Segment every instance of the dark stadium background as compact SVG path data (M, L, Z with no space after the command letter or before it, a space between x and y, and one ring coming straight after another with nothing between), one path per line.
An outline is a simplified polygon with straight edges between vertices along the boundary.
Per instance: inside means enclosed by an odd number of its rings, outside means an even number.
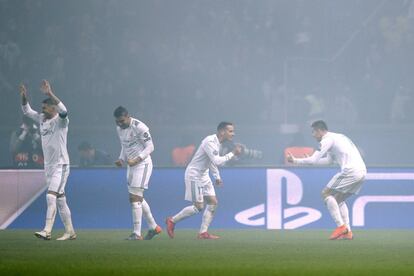
M78 162L77 145L85 140L117 157L119 149L112 113L116 106L125 105L132 115L146 122L151 128L156 148L153 155L155 166L172 166L171 151L174 147L199 143L202 137L213 132L219 120L230 120L236 124L237 140L250 148L263 151L263 158L245 163L254 166L283 164L283 148L292 145L317 146L310 135L309 121L324 118L332 130L347 133L361 149L368 165L411 165L412 161L414 80L413 76L414 12L412 1L399 0L391 1L366 0L332 1L328 0L260 1L195 1L189 0L155 1L55 1L49 0L27 1L1 0L0 5L0 167L9 167L11 162L8 146L11 132L19 127L21 116L17 85L21 82L27 83L32 104L38 110L43 96L39 90L41 79L46 78L69 109L71 120L68 141L72 165Z

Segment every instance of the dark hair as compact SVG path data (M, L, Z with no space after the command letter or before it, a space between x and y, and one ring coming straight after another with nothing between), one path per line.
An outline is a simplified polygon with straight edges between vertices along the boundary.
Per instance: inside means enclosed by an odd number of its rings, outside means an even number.
M89 142L85 141L84 141L80 143L78 147L79 152L80 151L84 151L89 150L93 148Z
M220 131L226 129L226 127L230 125L232 126L234 124L230 122L227 122L223 121L222 123L221 121L217 127L217 131Z
M119 118L119 117L128 115L128 111L125 107L121 106L117 107L114 111L113 115L115 116L113 117Z
M328 129L327 125L323 120L320 120L313 122L311 126L313 128L319 130L323 130L327 131Z
M50 98L47 98L42 101L43 104L52 105L56 105L54 101Z

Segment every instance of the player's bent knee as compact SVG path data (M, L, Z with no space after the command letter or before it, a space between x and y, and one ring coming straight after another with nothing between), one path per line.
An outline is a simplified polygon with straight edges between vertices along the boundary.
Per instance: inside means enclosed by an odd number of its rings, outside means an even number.
M342 193L339 193L335 195L336 201L337 199L338 204L343 202L351 195L346 193L344 193L346 194Z
M138 195L132 194L130 193L129 195L129 199L130 203L141 202L143 201L143 197Z
M214 196L208 196L210 197L205 197L205 201L206 201L208 205L218 205L218 201L216 197Z
M131 203L134 202L142 202L143 200L144 189L139 187L128 187L129 195L129 199Z
M215 212L217 208L217 204L213 204L215 205L207 205L207 209L212 213L216 213Z
M218 200L216 199L212 199L214 200L209 200L211 201L207 204L212 205L218 205Z
M322 200L323 198L324 200L329 196L331 195L331 190L328 188L324 188L321 193Z
M195 207L199 212L203 210L204 208L204 203L202 202L195 202L194 205Z

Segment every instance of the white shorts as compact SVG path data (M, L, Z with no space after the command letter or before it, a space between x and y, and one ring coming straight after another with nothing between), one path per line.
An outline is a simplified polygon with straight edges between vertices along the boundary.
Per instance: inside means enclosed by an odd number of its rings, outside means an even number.
M207 176L199 178L200 177L192 177L186 176L185 179L185 184L186 188L185 193L185 200L193 202L204 202L204 196L216 196L214 187L211 180L209 176L207 174Z
M67 163L63 165L58 165L46 167L45 168L46 183L48 186L48 191L54 192L58 194L64 194L66 184L68 176L70 171L70 167Z
M366 175L366 171L361 171L357 172L341 172L336 174L330 181L327 185L327 188L329 188L335 191L346 194L357 194L360 190L361 188Z
M131 191L135 189L136 188L144 189L148 189L148 186L149 180L151 176L153 167L152 162L147 162L142 164L138 164L132 167L128 166L127 169L127 177L128 189L132 188ZM135 194L137 193L132 193Z

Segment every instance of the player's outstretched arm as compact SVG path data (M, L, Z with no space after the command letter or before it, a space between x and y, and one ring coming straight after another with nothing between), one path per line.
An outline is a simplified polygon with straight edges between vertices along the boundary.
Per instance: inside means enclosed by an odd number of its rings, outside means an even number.
M236 145L232 152L230 152L223 156L219 156L218 152L220 151L215 147L215 145L214 144L209 142L202 146L207 154L214 165L219 166L225 165L224 164L235 156L239 155L241 152L241 146L237 144Z

